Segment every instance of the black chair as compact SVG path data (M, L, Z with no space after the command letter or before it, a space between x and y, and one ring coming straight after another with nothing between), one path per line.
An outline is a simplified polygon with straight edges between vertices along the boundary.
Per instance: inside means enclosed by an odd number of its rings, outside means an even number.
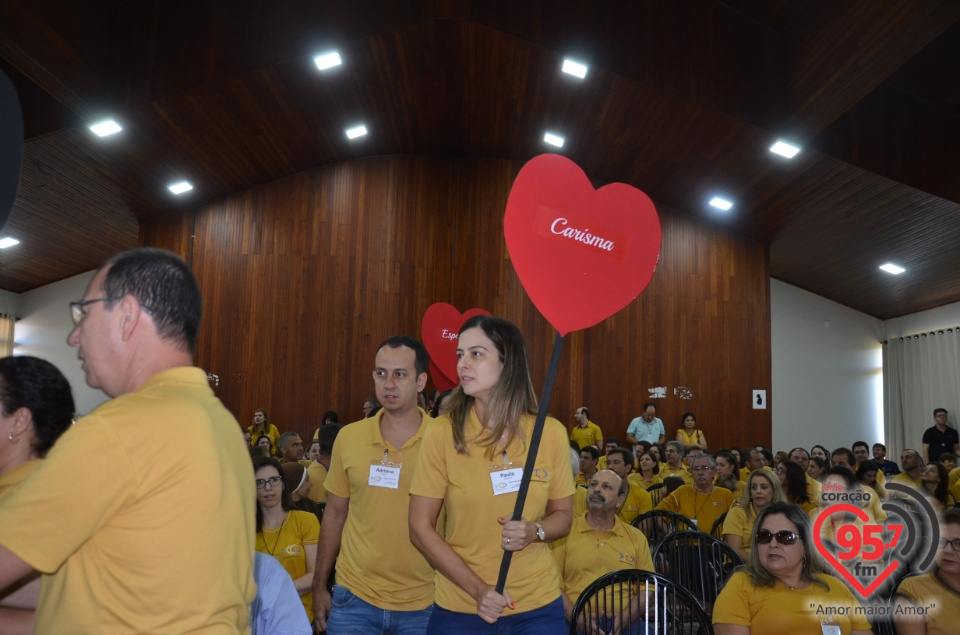
M656 507L660 503L666 492L665 485L661 484L653 484L647 488L647 492L650 494L653 506Z
M722 529L724 520L727 516L728 512L723 512L714 522L709 533L714 537L718 539L722 540Z
M744 564L742 558L732 547L708 534L701 531L680 531L666 536L652 551L654 565L657 572L689 591L700 603L709 616L712 612L712 606L722 588L737 566Z
M690 519L676 512L655 509L644 513L633 520L632 526L641 530L647 538L651 551L666 536L679 531L693 530L699 531L695 523Z
M672 635L676 634L713 635L710 620L697 601L690 593L662 576L648 571L633 569L626 569L603 575L587 587L579 597L573 607L570 629L570 635L597 635L611 632L612 617L619 614L622 618L620 633L625 634ZM645 603L640 599L645 592Z

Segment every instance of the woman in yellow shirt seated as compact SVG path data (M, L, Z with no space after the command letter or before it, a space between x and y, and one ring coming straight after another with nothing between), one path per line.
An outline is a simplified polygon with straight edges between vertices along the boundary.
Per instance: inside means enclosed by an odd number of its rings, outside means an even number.
M738 500L738 505L730 509L724 521L721 533L724 541L740 554L746 561L749 557L751 541L754 531L754 526L759 513L769 505L775 502L784 502L785 498L779 482L770 471L761 469L750 473L743 497Z
M811 517L815 516L819 501L811 500L808 491L805 472L798 463L787 459L780 462L774 471L778 478L782 489L788 502L799 506Z
M936 511L940 511L947 507L955 506L956 502L948 490L948 473L941 463L935 462L929 462L923 469L920 475L923 487L922 493L924 493L933 506Z
M677 432L675 440L683 444L685 450L691 448L698 447L705 450L708 448L705 436L697 427L697 423L695 415L691 411L683 414L681 421L681 427Z

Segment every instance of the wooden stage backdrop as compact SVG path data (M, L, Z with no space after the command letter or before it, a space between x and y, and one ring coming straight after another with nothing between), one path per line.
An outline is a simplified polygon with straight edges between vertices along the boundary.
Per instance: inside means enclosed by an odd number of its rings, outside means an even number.
M311 436L325 410L337 410L343 423L359 418L362 401L373 393L372 370L376 345L387 336L404 332L418 337L423 313L430 304L445 300L462 311L477 306L518 323L527 339L534 385L540 393L555 332L529 301L509 261L502 230L502 219L511 184L522 164L514 161L395 156L363 159L315 169L205 205L188 214L145 221L140 227L140 244L173 249L190 261L204 294L205 312L197 349L197 364L221 377L216 393L245 426L256 407L264 407L277 427ZM683 411L694 411L712 447L771 443L771 410L753 410L750 391L771 387L769 262L767 246L658 206L664 237L658 269L645 292L621 312L596 327L568 335L550 410L569 427L575 407L585 404L606 435L623 438L626 426L650 397L650 388L666 388L665 398L653 399L672 439Z

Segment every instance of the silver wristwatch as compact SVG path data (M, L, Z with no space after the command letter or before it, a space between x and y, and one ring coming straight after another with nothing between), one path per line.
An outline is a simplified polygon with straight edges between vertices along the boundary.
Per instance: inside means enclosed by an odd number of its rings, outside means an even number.
M540 542L545 542L546 536L545 531L542 525L538 523L536 523L537 532L537 536Z

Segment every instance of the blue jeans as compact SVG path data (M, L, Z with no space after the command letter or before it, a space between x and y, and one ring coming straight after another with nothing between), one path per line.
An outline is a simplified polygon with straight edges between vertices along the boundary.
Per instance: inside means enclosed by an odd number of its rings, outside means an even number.
M460 613L447 610L434 604L427 635L559 635L569 632L569 624L566 622L562 600L558 597L554 602L535 610L513 615L508 608L494 624L488 624L475 614Z
M332 602L326 630L328 635L422 635L426 632L433 606L418 611L397 611L381 609L364 601L342 586L333 586Z

